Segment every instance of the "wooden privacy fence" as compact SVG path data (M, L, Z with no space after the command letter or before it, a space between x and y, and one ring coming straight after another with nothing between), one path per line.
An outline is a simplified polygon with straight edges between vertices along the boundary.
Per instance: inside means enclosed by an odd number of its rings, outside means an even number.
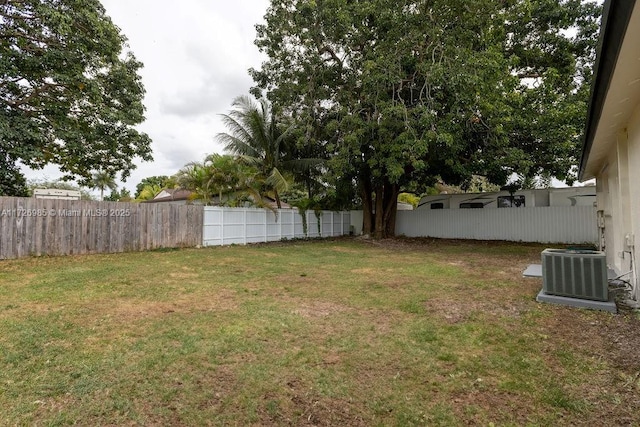
M193 247L202 244L203 206L182 206L167 204L151 204L58 200L9 197L0 197L0 259L7 259L33 255L57 255L122 252L174 247Z
M301 214L297 209L280 209L275 213L269 210L248 208L204 207L203 246L209 246L254 243L276 241L295 238L340 236L350 234L350 212L343 212L322 211L317 214L313 211L307 211Z

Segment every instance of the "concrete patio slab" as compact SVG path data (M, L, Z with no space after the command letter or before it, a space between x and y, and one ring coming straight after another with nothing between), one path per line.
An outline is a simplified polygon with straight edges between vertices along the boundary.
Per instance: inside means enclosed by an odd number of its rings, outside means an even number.
M542 276L542 265L540 264L532 264L527 267L527 268L523 273L524 278L525 277L534 277L541 278Z

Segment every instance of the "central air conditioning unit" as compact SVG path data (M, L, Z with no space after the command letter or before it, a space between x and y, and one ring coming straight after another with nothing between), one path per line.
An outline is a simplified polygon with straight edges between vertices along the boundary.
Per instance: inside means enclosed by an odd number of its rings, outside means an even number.
M604 252L592 250L546 249L542 252L543 291L547 294L599 301L609 301L607 274L606 257Z

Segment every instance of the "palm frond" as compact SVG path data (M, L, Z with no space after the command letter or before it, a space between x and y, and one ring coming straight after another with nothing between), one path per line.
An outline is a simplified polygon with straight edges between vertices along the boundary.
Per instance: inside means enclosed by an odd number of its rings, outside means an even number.
M246 155L258 158L261 157L261 152L254 147L251 142L245 140L238 136L226 133L220 133L216 135L217 141L224 145L226 151L239 155Z
M304 159L294 159L283 162L283 166L293 171L300 172L309 170L314 167L319 166L325 163L326 161L325 159L317 158L306 158Z
M254 206L260 208L267 209L273 212L276 217L277 222L277 208L273 207L269 201L266 201L260 193L260 192L253 188L249 187L246 191L250 196L249 198Z
M238 162L245 165L256 167L260 167L262 163L260 159L258 158L246 155L238 155L237 158Z
M266 180L267 185L279 192L286 191L289 187L289 182L281 173L277 168L274 168L269 175Z

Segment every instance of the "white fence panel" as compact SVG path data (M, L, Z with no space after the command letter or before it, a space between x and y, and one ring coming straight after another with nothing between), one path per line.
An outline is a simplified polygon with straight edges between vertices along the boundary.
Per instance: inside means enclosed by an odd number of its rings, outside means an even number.
M550 243L597 243L598 239L596 216L596 208L589 206L566 207L543 207L511 209L454 209L432 210L398 211L396 225L396 234L411 237L428 237L485 240L496 240Z
M307 235L309 238L321 237L322 223L322 215L319 219L314 211L306 211Z
M281 236L286 236L287 238L290 236L295 236L295 225L296 217L300 218L296 211L290 210L285 211L281 209L279 217L280 218Z
M295 229L294 236L296 238L303 238L305 237L304 228L303 218L299 215L297 211L295 211L294 220L294 231Z
M273 213L269 214L267 212L266 217L266 241L278 241L282 239L281 227L282 223L282 215Z
M350 227L353 227L353 231L355 235L361 235L363 231L363 222L364 216L362 210L353 210L349 212L350 216Z
M204 214L203 225L203 244L207 245L206 241L210 245L223 245L223 240L222 236L223 228L223 215L224 211L222 209L218 210L205 208Z
M333 230L333 217L332 213L327 214L329 215L322 215L321 218L321 232L322 236L327 237L328 237L332 236Z
M246 210L240 210L238 211L224 211L223 216L224 225L223 230L223 238L224 244L241 244L246 243L246 238L250 233L247 229L247 225Z
M347 229L345 234L344 212L331 212L332 218L332 236L338 236L346 234L349 234L349 228L347 224Z
M314 211L305 212L307 231L306 236L304 230L303 219L297 210L289 209L278 210L276 214L271 210L260 209L208 207L204 207L203 246L256 243L263 242L278 241L284 238L325 237L337 236L349 234L350 228L350 212L340 212L322 211L318 217Z
M235 243L240 243L242 244L260 242L265 233L266 224L263 213L258 211L245 209L239 209L244 215L240 223L230 223L224 222L223 227L225 238L224 244ZM239 212L235 212L231 210L225 210L225 219L227 218L229 213L235 214L234 219ZM234 241L227 241L227 230L229 230L229 237L234 236Z

